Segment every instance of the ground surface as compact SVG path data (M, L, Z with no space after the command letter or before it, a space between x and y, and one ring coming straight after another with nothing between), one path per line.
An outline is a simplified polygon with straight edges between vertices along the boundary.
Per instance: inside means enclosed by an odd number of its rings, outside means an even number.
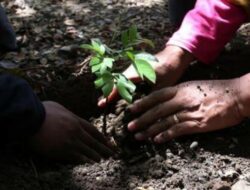
M87 68L80 65L87 55L79 53L76 49L77 45L88 42L91 37L99 37L108 41L112 31L119 30L121 25L125 27L135 22L143 35L156 41L157 49L161 49L170 33L167 11L167 1L161 0L147 0L143 1L123 0L76 0L72 1L56 0L51 1L33 0L10 0L1 2L6 8L17 35L20 51L16 53L11 53L5 56L4 61L0 62L3 68L12 68L8 71L24 77L29 81L39 96L43 99L50 99L58 101L76 113L88 119L98 126L102 125L100 115L101 111L96 108L97 96L91 83L92 77L88 72ZM19 147L0 148L0 190L7 190L89 190L154 190L167 189L172 190L227 189L242 176L250 173L250 151L249 147L250 141L250 123L246 121L239 126L219 132L193 136L180 139L159 147L154 147L154 151L149 157L129 165L125 160L108 160L92 165L65 165L41 161L20 150ZM244 36L239 37L228 47L226 51L216 62L213 66L195 65L189 70L182 80L226 78L230 78L239 76L250 71L248 45L249 41L247 36L248 30L243 29L240 33ZM109 113L108 122L111 128L118 124L121 112ZM15 63L10 65L9 60Z

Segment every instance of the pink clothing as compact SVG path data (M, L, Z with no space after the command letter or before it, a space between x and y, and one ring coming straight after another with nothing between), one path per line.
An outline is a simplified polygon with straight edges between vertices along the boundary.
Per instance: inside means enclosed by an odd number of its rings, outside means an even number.
M227 2L227 0L197 0L197 2L194 9L188 12L183 21L182 24L177 32L175 32L166 45L175 45L185 49L190 52L199 60L203 62L208 63L212 62L219 54L225 45L233 36L242 23L244 23L247 19L247 15L244 10L244 9L240 7Z

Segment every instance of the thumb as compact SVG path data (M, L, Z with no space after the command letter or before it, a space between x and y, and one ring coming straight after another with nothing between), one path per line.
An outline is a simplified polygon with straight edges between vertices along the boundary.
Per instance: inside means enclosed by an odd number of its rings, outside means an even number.
M114 88L108 97L109 98L103 98L103 96L99 102L98 100L98 106L102 108L103 108L109 103L116 100L117 98L118 100L118 92L116 88Z
M103 108L107 106L107 104L111 103L112 102L113 102L119 98L119 94L117 88L113 88L113 89L109 96L107 97L109 98L104 98L102 97L98 102L98 106L101 108ZM141 78L139 77L136 77L129 79L135 83L137 83L141 81Z
M100 98L102 99L98 102L98 106L102 108L104 108L107 104L112 102L118 99L119 95L118 97L118 92L116 88L113 88L113 89L109 96L107 97L109 98ZM141 81L141 79L138 75L134 68L131 65L130 67L122 73L130 80L135 83L137 83Z

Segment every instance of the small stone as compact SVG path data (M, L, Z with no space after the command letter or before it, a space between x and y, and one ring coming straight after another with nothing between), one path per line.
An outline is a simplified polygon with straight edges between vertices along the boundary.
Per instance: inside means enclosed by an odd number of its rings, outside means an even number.
M168 159L166 160L165 161L166 166L167 165L171 165L173 163L172 160Z
M152 187L138 187L134 190L156 190Z
M88 173L88 169L86 168L82 168L80 172L82 173L80 174L87 174Z
M166 156L169 158L173 157L173 154L171 153L166 153Z
M156 169L158 170L153 169L155 170L150 171L151 176L155 179L159 179L163 177L164 175L164 171L161 169Z
M243 179L241 180L240 180L233 185L231 189L232 190L249 190L250 188L250 183L247 181Z
M134 189L136 186L136 184L132 182L129 183L129 188L132 189Z
M155 160L158 162L162 162L164 159L161 155L157 154L155 156Z
M70 26L75 26L76 24L74 20L72 19L66 19L64 22L65 25Z
M98 176L97 178L96 176L96 181L101 181L102 179L102 177Z
M147 190L154 190L154 188L152 187L148 187Z
M235 170L227 170L227 172L226 170L222 176L222 179L232 181L235 179L236 179L240 176L239 175Z
M143 187L138 187L134 190L147 190Z
M48 61L46 58L42 58L40 61L40 62L42 65L46 65L48 62Z
M191 143L190 148L192 150L196 149L198 147L198 143L199 142L195 141Z
M170 149L167 149L166 152L166 157L169 158L173 157L173 154Z
M182 157L183 156L184 156L185 151L183 150L179 150L178 153L178 155Z

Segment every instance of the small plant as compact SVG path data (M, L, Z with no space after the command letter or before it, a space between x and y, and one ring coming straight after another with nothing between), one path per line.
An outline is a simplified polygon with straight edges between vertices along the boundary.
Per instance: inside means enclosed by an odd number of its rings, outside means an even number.
M143 51L138 51L137 48L141 45L148 45L154 48L154 44L150 40L142 38L138 32L136 26L133 26L126 30L120 33L121 42L119 42L119 49L112 49L106 45L102 43L100 39L92 39L90 44L84 44L80 47L92 51L92 56L90 62L91 71L95 74L97 78L94 83L96 88L101 89L105 98L107 98L112 91L113 87L117 88L117 89L121 97L129 103L133 102L132 101L134 91L135 93L136 88L135 84L124 76L122 73L116 72L114 70L114 64L120 64L118 63L129 61L134 67L141 79L144 80L146 79L154 84L156 80L156 75L154 70L150 63L153 62L157 62L157 59L152 55Z

